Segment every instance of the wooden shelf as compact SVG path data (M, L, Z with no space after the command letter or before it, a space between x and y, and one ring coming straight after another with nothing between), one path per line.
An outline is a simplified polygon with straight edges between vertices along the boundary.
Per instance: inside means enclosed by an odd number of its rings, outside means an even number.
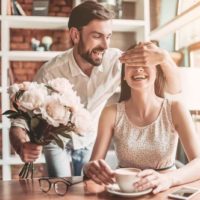
M38 51L12 51L8 52L8 59L11 61L47 61L56 56L59 54L64 53L61 51L46 51L42 52Z

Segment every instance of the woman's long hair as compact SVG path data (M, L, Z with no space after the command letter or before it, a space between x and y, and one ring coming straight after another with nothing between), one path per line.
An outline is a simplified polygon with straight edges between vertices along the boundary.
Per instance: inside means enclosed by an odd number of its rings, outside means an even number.
M157 70L156 79L154 85L155 90L155 94L160 97L164 97L165 88L166 84L166 80L164 76L163 72L160 65L158 65L156 66ZM120 95L119 102L124 101L130 99L131 95L131 89L127 83L125 79L124 81L125 73L125 64L122 64L121 79L121 91ZM133 48L136 46L132 47Z

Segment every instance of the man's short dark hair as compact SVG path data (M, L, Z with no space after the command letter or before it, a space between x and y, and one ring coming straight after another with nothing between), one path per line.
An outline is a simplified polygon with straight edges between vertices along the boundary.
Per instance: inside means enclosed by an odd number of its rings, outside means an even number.
M73 9L70 16L68 24L68 28L74 27L78 29L80 29L90 23L91 21L95 19L102 20L109 20L114 18L114 13L111 11L107 9L102 5L94 1L85 1Z

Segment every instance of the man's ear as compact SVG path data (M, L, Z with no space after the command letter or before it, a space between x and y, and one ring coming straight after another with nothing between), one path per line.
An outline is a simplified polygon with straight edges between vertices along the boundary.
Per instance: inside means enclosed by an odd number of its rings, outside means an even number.
M78 29L74 27L73 27L71 28L70 28L69 32L72 40L74 44L77 44L79 42L80 38L80 33Z

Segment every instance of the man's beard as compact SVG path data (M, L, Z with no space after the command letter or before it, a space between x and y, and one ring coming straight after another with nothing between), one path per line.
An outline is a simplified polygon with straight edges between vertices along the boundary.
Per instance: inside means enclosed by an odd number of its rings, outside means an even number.
M80 42L78 46L78 52L83 59L86 60L86 61L94 66L99 66L102 62L104 52L102 55L102 58L93 59L92 56L92 52L97 51L97 52L100 51L100 52L105 51L105 48L103 48L99 46L95 48L94 48L89 52L90 51L85 51L84 53L85 46L83 41L81 37Z

